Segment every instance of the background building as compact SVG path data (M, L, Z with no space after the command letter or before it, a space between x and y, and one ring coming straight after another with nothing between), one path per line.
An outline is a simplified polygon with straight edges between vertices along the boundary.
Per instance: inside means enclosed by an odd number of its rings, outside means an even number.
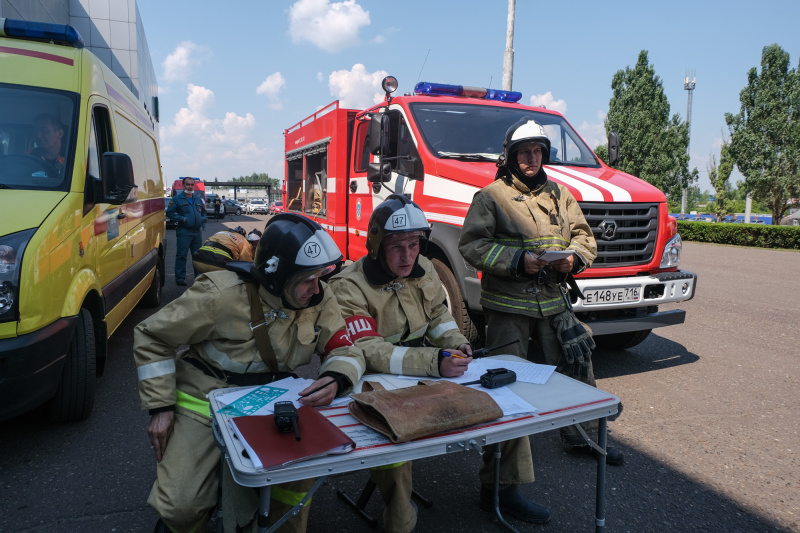
M71 25L76 28L83 38L86 46L118 76L138 98L154 118L158 121L158 86L136 0L0 0L0 17Z

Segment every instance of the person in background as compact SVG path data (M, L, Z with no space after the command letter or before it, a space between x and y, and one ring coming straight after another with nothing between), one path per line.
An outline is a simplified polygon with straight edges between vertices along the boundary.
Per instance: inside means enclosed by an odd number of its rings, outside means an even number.
M248 237L243 227L239 226L232 229L218 232L209 237L199 249L192 256L194 270L197 274L217 270L225 270L225 265L231 261L252 261L254 249L260 237L260 232L253 230Z
M208 392L226 387L263 385L288 376L299 366L309 364L316 353L323 360L317 380L300 394L306 394L324 385L330 385L300 400L304 405L326 406L337 396L347 395L367 367L361 351L352 344L335 297L319 279L332 271L343 258L334 241L318 224L296 213L271 218L257 247L254 262L228 262L227 270L204 273L181 296L136 326L134 333L134 356L137 367L141 405L152 415L147 431L158 464L157 477L147 501L160 515L155 532L204 532L209 516L218 500L220 453L212 434ZM255 531L258 502L257 491L236 485L227 467L223 471L223 519L226 531ZM304 480L272 486L270 517L273 523L304 497L314 480ZM305 531L309 508L308 504L279 530L297 533ZM253 313L266 318L253 329L250 325ZM175 351L181 345L189 345L185 351Z
M417 204L400 195L391 195L373 210L368 226L366 255L332 278L329 284L336 295L355 344L364 351L368 371L416 376L455 377L463 375L471 361L472 347L460 331L446 304L446 294L431 261L420 253L431 232L426 217ZM505 442L500 463L501 481L507 489L500 493L504 510L523 520L538 523L546 522L551 514L547 507L529 500L517 489L518 484L533 482L533 466L528 438ZM370 470L370 476L378 487L385 502L384 527L389 533L406 533L414 528L417 518L416 510L410 500L412 489L412 462L404 462ZM492 445L483 454L484 464L480 471L481 499L491 503L495 460Z
M220 218L220 209L222 205L222 203L219 197L220 196L215 196L213 201L214 215L215 220L219 220Z
M486 344L492 346L515 338L521 341L506 349L512 354L527 359L530 338L536 342L535 361L555 366L558 372L595 387L591 355L595 345L590 332L574 315L563 285L571 275L584 271L596 258L597 246L592 232L576 200L566 187L549 180L542 166L549 162L551 144L544 128L533 120L523 119L508 129L494 182L476 193L465 218L458 247L466 262L482 272L480 301L488 323ZM589 453L593 452L575 426L568 426L560 430L561 440L568 446ZM547 250L566 250L575 252L566 258L548 263L537 258ZM622 452L608 447L606 461L609 465L621 465L624 460ZM586 431L595 431L598 425L596 421L582 425Z
M176 223L176 248L175 271L176 285L186 286L186 268L187 254L194 254L203 244L202 234L207 218L207 213L204 202L201 198L194 195L195 179L187 177L183 179L183 190L176 195L170 202L166 210L166 216Z

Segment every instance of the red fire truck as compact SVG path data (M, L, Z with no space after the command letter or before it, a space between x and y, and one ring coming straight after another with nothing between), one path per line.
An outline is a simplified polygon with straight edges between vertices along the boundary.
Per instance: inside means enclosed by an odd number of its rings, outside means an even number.
M417 84L413 95L391 96L398 83L391 77L384 79L385 101L367 110L343 109L336 101L285 130L285 180L283 194L285 211L303 213L319 222L334 238L346 259L355 260L366 254L366 230L371 211L391 193L406 194L424 210L433 230L425 254L431 259L446 290L450 309L465 334L475 341L481 331L480 274L463 261L457 246L463 221L475 191L492 182L506 129L525 116L544 126L552 143L550 162L545 168L549 178L567 186L580 205L598 243L598 257L592 267L576 278L585 298L572 297L576 314L592 327L598 346L622 349L642 343L652 329L685 322L685 311L677 309L659 311L659 305L689 300L694 296L697 275L679 269L682 244L675 219L668 215L666 198L660 190L642 180L609 167L600 160L559 112L518 104L522 93L424 82ZM608 140L611 163L618 161L618 137L613 131Z

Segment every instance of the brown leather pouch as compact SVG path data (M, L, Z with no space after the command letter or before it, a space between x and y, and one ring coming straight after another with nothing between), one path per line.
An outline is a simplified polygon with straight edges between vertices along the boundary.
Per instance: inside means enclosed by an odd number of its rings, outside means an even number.
M454 429L461 428L503 417L502 410L487 393L447 381L422 380L415 386L387 391L378 383L365 382L361 393L351 395L354 401L349 404L349 412L363 424L389 437L393 442L398 443Z

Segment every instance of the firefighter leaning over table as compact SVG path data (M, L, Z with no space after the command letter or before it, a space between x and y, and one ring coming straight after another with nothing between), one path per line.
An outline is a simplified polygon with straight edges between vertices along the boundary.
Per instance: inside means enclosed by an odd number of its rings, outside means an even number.
M596 257L597 247L592 232L577 202L567 188L548 180L542 165L549 164L550 141L543 127L533 120L522 119L507 131L495 181L476 193L465 219L458 248L468 263L482 272L480 301L487 320L487 347L519 338L521 342L507 348L508 353L527 359L529 338L533 338L537 345L536 362L556 366L558 372L595 387L591 356L595 346L590 333L575 317L563 286L570 275L579 273L589 267ZM561 429L561 439L567 445L588 453L594 453L574 426ZM568 258L546 263L536 258L547 250L571 250L575 253ZM607 464L622 465L622 451L607 447ZM598 425L596 421L582 425L588 431L595 431Z
M157 477L147 502L161 515L155 531L202 532L218 497L220 454L212 436L209 404L206 396L211 390L233 386L260 385L285 377L301 365L308 364L315 352L323 358L318 379L302 393L336 380L337 386L324 388L300 402L314 406L328 405L334 397L349 393L366 369L363 353L351 343L336 298L318 278L332 271L343 257L329 235L316 223L298 214L281 214L270 220L256 249L254 262L229 262L226 270L202 274L184 294L135 327L134 348L142 407L152 414L148 432L157 461ZM228 469L223 469L223 519L226 531L256 531L257 492L234 484ZM301 480L272 487L271 521L282 516L308 492L313 480ZM306 527L309 505L285 524L280 531L302 532ZM189 349L176 355L179 345L189 345Z
M463 374L471 360L472 349L448 310L443 286L431 262L420 253L430 233L425 215L417 205L403 196L391 195L374 210L369 222L367 241L368 254L331 279L330 284L339 302L353 342L364 351L369 371L374 372L422 376L455 377ZM509 488L501 494L503 511L530 522L545 522L549 517L549 509L525 498L517 489L517 484L533 482L533 468L529 444L526 438L505 443L501 463L501 482ZM370 470L370 476L378 487L385 502L384 521L385 531L392 533L406 533L414 528L417 519L416 510L411 502L412 480L411 462L404 462ZM491 446L483 456L485 465L480 470L482 507L488 508L491 504L494 475L494 454Z

